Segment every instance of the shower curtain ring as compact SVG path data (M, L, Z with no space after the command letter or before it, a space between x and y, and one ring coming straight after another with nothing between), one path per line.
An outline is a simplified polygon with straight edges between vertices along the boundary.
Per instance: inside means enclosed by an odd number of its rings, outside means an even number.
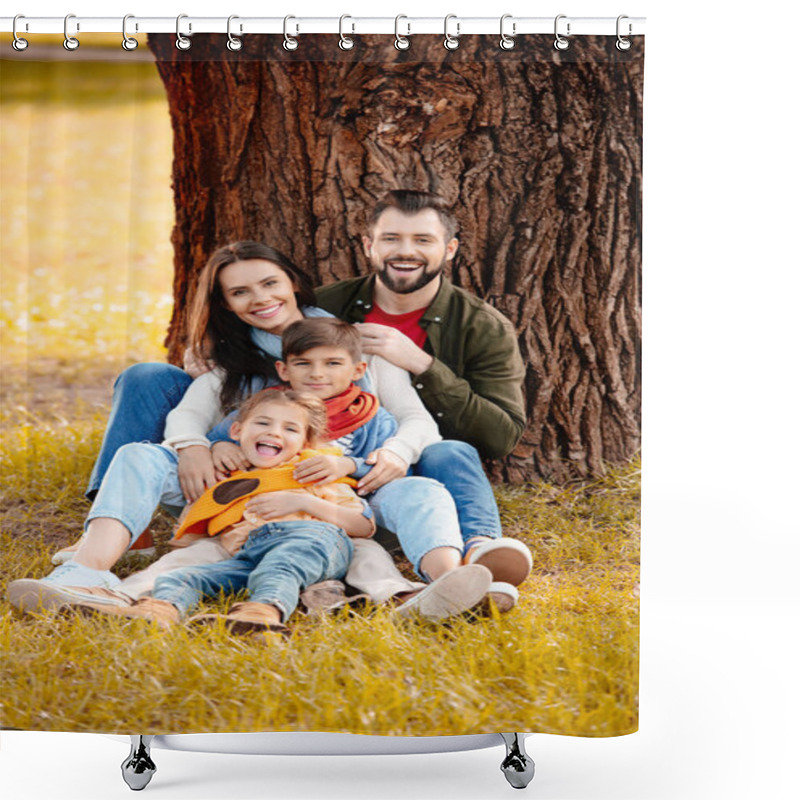
M340 39L338 44L340 48L345 51L354 48L354 40L350 37L344 35L343 30L344 21L347 19L352 19L352 16L345 14L340 17L339 24L339 33ZM351 33L354 33L354 23L351 23Z
M188 14L179 14L176 19L176 39L175 44L176 48L182 51L186 51L189 50L192 44L191 39L183 35L180 30L181 20L188 18ZM189 23L189 30L191 33L191 23Z
M449 14L445 17L444 24L444 40L443 44L445 48L451 51L455 50L459 47L460 23L457 18L457 14ZM449 33L448 28L449 19L455 19L457 20L456 25L456 31L455 35Z
M132 14L128 14L123 17L122 30L123 39L121 44L122 48L128 51L135 50L138 46L138 40L127 35L127 20L136 18Z
M288 34L288 24L289 20L296 20L296 17L292 15L287 15L284 19L283 31L284 35L284 39L283 46L285 50L290 51L296 50L298 46L298 40ZM296 29L295 34L299 33L299 24L296 24Z
M64 21L64 38L63 47L70 51L76 50L80 44L77 38L70 36L68 32L68 28L69 20L76 18L76 14L66 14ZM76 23L76 31L79 30L79 25Z
M227 32L228 40L226 46L229 51L234 52L241 50L243 45L242 39L232 35L231 26L232 21L240 18L236 15L232 15L228 17L227 26ZM241 31L241 25L240 27L240 33Z
M23 51L28 47L29 43L26 39L19 37L17 33L17 21L20 19L25 19L24 15L19 14L14 16L12 24L13 41L12 44L13 48L18 51Z
M568 39L562 36L559 32L559 20L567 18L567 15L560 14L555 17L554 30L555 35L554 46L556 50L563 51L569 48L570 43ZM567 21L567 36L570 36L570 29L571 25Z
M617 38L616 47L619 51L626 51L630 49L632 44L629 38L623 37L621 34L621 20L630 18L626 15L621 15L617 18L616 29ZM632 25L629 21L628 26L628 36L632 35Z
M410 33L410 24L407 23L408 30L406 36L399 35L399 23L401 19L408 19L407 15L398 15L395 19L395 40L394 45L397 50L403 51L409 49L410 45L410 40L407 38Z
M512 21L512 31L510 35L506 34L504 28L505 24L505 20L513 17L513 14L505 14L501 17L500 24L500 40L499 47L504 50L509 50L515 48L516 23Z

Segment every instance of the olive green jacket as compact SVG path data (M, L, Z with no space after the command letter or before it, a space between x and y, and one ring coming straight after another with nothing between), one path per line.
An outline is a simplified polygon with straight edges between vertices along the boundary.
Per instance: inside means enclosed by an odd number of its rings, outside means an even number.
M435 357L432 366L422 374L412 376L412 381L425 405L437 422L443 437L465 441L475 446L484 457L499 458L511 452L521 437L526 424L525 408L522 388L524 369L515 331L509 320L486 302L455 286L443 276L440 289L419 323L427 331L426 351ZM371 308L375 275L336 282L316 290L317 301L320 307L351 323L362 322Z

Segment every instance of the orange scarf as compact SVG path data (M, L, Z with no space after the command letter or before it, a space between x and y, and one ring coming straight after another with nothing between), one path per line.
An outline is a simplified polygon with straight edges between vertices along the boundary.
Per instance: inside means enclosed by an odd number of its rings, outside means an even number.
M342 455L338 448L322 448L318 450L307 449L288 462L273 468L239 472L207 489L189 509L185 518L173 537L178 539L187 534L215 535L243 519L244 508L249 498L260 493L294 489L308 489L310 485L300 483L293 478L293 471L298 462L322 454ZM358 482L346 476L335 481L355 487Z
M378 413L379 403L375 396L363 391L353 383L349 388L339 395L324 401L327 412L329 436L334 440L351 433L368 422Z

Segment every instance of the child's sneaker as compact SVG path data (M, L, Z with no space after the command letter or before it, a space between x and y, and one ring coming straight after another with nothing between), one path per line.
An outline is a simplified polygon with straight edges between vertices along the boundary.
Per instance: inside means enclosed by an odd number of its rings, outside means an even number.
M149 529L146 529L120 559L133 558L141 558L153 556L156 554L153 537ZM54 565L61 565L66 563L72 559L79 548L82 537L77 542L61 549L52 556L51 561Z
M69 613L76 612L88 616L99 614L129 618L142 618L156 623L163 628L169 628L180 621L180 614L177 607L167 601L149 597L144 597L125 607L86 602L72 603L62 607L62 611Z
M490 570L495 581L508 583L514 586L520 585L529 575L532 567L533 560L529 548L523 543L517 540L503 537L477 544L468 548L463 559L463 564L481 564Z
M402 618L412 617L416 615L435 622L451 617L460 615L478 606L485 598L492 582L492 575L485 566L472 564L459 567L444 574L395 609L392 613Z
M57 567L48 575L41 579L23 579L10 582L7 589L7 598L12 605L23 612L32 612L46 610L55 610L71 600L63 595L68 587L72 591L85 587L100 587L111 590L120 584L120 580L110 571L93 569L71 561L66 564Z
M478 613L484 616L492 616L492 605L497 609L498 613L503 614L507 613L515 607L519 598L519 593L515 586L504 582L494 581L490 586L488 593L478 609Z
M278 633L284 636L289 636L290 630L287 626L274 623L271 616L265 613L265 604L257 602L250 601L236 603L232 605L227 615L219 614L198 614L187 620L187 624L196 626L209 625L221 620L231 635L246 635L254 633Z

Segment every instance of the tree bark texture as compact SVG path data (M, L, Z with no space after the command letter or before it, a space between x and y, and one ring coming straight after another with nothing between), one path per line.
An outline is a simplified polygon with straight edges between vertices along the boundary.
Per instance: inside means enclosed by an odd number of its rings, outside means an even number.
M375 199L392 187L435 190L453 203L460 226L460 252L451 272L454 283L489 301L513 321L527 366L526 389L529 424L520 444L506 461L490 465L494 476L515 483L542 478L562 480L602 473L606 462L624 462L639 450L641 383L641 150L643 39L639 36L626 54L614 49L615 37L576 37L566 52L556 52L549 36L520 36L513 51L501 51L494 36L465 37L457 51L443 49L441 37L415 36L409 51L397 51L390 36L360 36L353 51L340 51L337 36L301 36L298 50L286 53L278 36L245 37L242 52L228 53L224 36L196 36L191 51L178 52L172 35L149 36L166 89L174 133L173 183L176 202L174 312L167 340L171 360L181 358L187 308L197 273L216 246L238 239L260 239L285 252L319 284L363 274L369 269L360 247L367 214Z

